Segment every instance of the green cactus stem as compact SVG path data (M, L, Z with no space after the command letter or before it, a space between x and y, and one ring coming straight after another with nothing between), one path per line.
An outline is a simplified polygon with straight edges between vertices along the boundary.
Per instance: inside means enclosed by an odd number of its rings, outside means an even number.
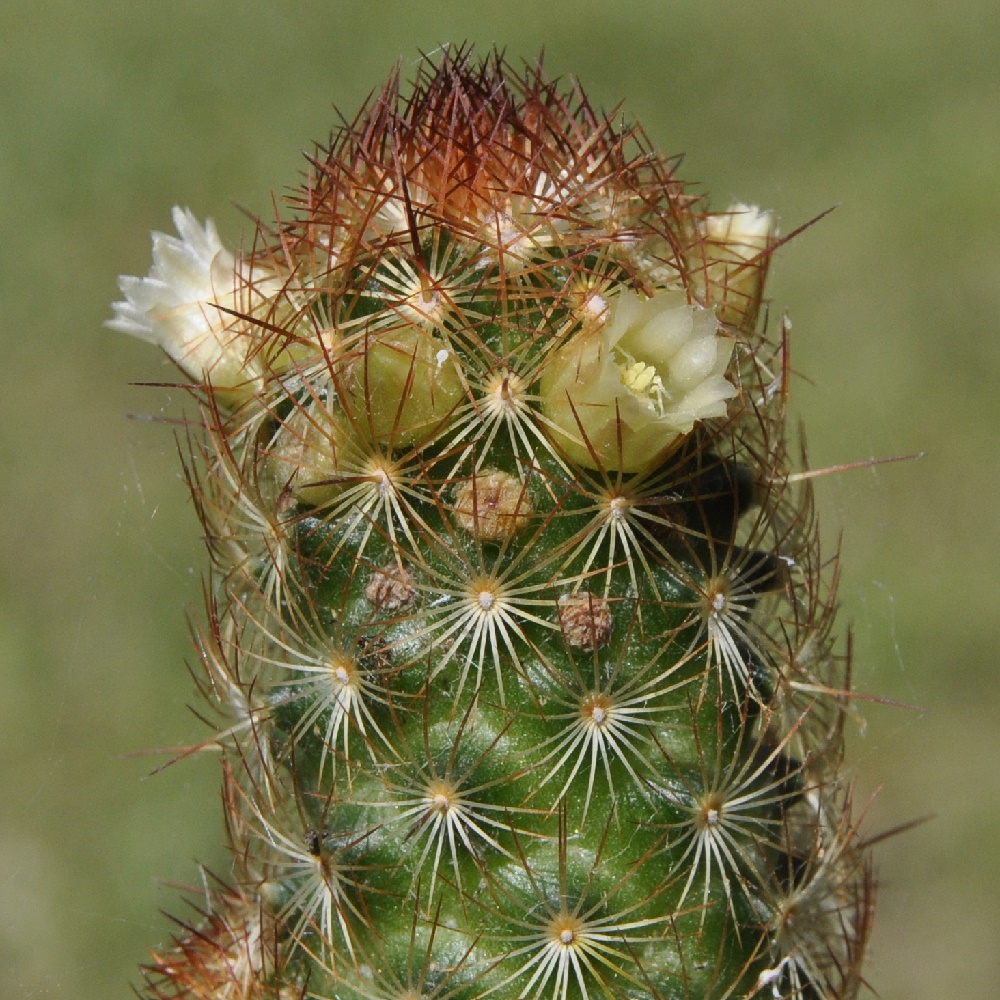
M308 176L243 255L226 250L213 226L175 208L177 237L155 234L150 276L122 279L113 327L158 343L176 362L202 414L186 470L212 559L206 614L195 632L205 698L224 719L210 741L220 751L233 871L210 894L202 916L146 969L148 995L161 998L310 997L325 1000L583 1000L598 997L717 1000L757 996L825 1000L855 997L873 909L873 880L840 771L849 664L832 637L837 561L821 551L808 481L796 480L786 440L787 325L772 339L760 321L766 272L779 238L772 215L743 204L713 213L674 176L676 163L653 152L640 130L596 113L577 84L457 48L422 64L410 90L396 77L310 161Z

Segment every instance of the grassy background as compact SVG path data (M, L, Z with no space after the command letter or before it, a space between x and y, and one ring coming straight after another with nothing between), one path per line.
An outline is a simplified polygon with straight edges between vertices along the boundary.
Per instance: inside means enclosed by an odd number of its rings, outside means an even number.
M173 413L180 402L128 383L165 377L170 370L149 348L103 329L119 273L146 273L151 228L167 229L174 202L215 217L226 240L236 243L243 225L234 201L266 214L271 192L296 182L303 148L329 134L333 103L350 114L397 60L468 38L530 59L544 46L550 71L577 73L598 105L626 104L662 151L689 153L682 174L714 194L719 209L736 197L777 209L786 231L836 203L838 210L787 248L775 271L772 296L795 319L796 404L808 424L813 466L926 450L923 461L823 478L818 491L828 540L845 533L844 625L855 623L859 688L925 708L925 712L863 703L866 726L851 729L851 759L862 789L885 786L868 815L871 833L931 812L937 819L880 847L881 906L869 970L883 1000L993 999L1000 979L1000 698L997 691L998 403L1000 267L1000 37L988 2L711 0L441 2L280 0L91 0L7 0L0 11L0 504L0 997L129 997L136 966L169 930L158 909L182 910L175 883L196 879L196 859L225 872L214 761L191 761L144 781L155 762L129 753L180 742L203 732L187 711L185 608L198 600L203 562L167 428L126 415Z

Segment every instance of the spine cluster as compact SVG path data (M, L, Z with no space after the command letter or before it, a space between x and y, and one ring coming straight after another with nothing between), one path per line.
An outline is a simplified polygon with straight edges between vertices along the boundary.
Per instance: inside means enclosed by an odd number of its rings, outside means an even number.
M576 84L455 49L424 65L407 91L396 77L314 157L306 179L243 254L225 249L214 227L176 208L177 237L155 234L150 275L124 279L112 326L159 344L179 366L200 410L185 468L212 560L206 612L195 631L204 700L220 717L205 745L220 750L233 872L208 892L200 914L146 970L150 997L565 1000L604 996L671 1000L761 996L818 1000L855 997L873 908L873 881L840 772L851 662L834 647L837 556L821 553L810 490L787 443L788 324L768 335L763 296L769 261L780 240L771 214L743 204L713 213L675 177L676 164L651 150L641 131L596 112Z

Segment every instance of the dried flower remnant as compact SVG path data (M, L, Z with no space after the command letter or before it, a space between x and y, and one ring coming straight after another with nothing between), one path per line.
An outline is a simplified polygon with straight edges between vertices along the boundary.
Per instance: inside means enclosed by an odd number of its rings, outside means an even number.
M533 509L531 500L520 480L511 474L494 470L487 470L460 484L455 490L455 518L459 527L482 540L501 541L524 529L530 522Z
M606 644L610 637L614 619L607 600L590 593L576 593L560 598L558 609L559 623L566 641L570 647L588 650L595 649Z

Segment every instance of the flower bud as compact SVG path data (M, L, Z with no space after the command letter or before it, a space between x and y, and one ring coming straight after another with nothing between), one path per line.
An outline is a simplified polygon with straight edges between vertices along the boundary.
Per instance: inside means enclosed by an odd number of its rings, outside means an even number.
M582 465L634 473L649 467L681 436L690 432L697 421L726 415L726 401L738 394L736 389L724 376L732 351L732 342L719 334L714 311L690 304L682 291L662 291L647 300L626 289L609 301L604 311L596 311L591 302L587 311L596 318L554 354L545 366L540 385L543 411L552 424L554 438L568 458Z
M342 489L342 478L345 468L351 468L350 429L339 412L324 400L315 400L301 404L282 419L267 450L266 469L279 495L289 495L307 506L322 506Z
M419 444L431 437L463 397L463 386L456 359L445 341L427 329L412 325L366 335L345 349L338 387L345 409L351 412L360 430L377 441L390 443L394 447L405 447Z

